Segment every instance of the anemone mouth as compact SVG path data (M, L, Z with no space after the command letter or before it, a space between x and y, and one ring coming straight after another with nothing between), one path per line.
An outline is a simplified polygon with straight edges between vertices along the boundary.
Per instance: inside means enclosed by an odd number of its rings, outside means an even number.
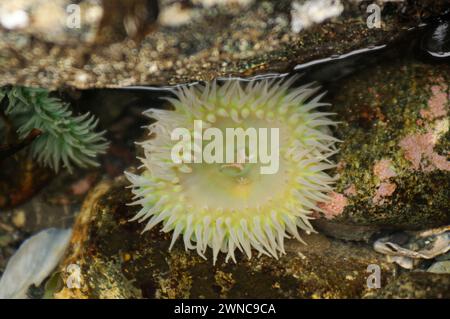
M229 80L222 87L213 82L200 87L183 87L176 91L176 98L167 98L174 107L174 111L160 110L148 110L146 114L157 121L149 126L150 138L141 144L145 155L141 160L143 172L140 176L127 173L135 196L133 204L143 206L132 220L147 221L145 232L161 222L163 232L173 231L171 248L178 237L182 236L186 249L195 249L202 258L208 246L212 248L214 264L220 250L227 253L226 260L231 258L236 262L234 252L237 248L251 258L251 248L275 258L284 253L284 239L291 236L301 240L297 228L302 229L308 233L314 231L309 221L311 212L315 210L320 211L316 204L328 200L327 193L332 190L333 179L325 171L335 166L328 158L336 152L335 144L338 140L330 136L328 126L337 124L327 117L330 113L318 112L317 108L326 104L320 102L321 95L311 98L318 90L310 85L289 90L293 78L286 80L266 80L244 84L236 80ZM212 163L199 162L175 163L171 155L176 141L172 140L171 133L175 128L183 128L196 135L195 120L202 120L206 127L213 127L223 133L229 128L252 129L279 129L279 143L276 149L279 153L278 170L272 174L261 174L261 161L249 161L253 154L248 148L234 151L243 157L244 161ZM228 145L229 141L225 141L225 150Z

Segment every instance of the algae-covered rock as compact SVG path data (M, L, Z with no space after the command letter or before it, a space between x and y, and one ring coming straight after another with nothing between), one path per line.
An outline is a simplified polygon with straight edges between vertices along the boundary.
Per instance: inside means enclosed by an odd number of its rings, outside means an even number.
M431 1L377 2L381 11L378 21L373 20L374 11L367 8L370 3L355 1L304 0L262 1L243 0L211 1L196 0L179 3L170 0L122 1L77 1L76 6L67 0L49 1L34 0L2 1L0 24L0 85L12 84L43 87L52 89L69 86L80 88L113 87L144 84L149 85L164 85L202 80L210 80L219 76L238 75L244 76L272 72L285 72L297 64L373 46L383 45L401 37L411 28L418 27L424 18L442 14L448 6L448 0ZM369 16L380 28L370 28L367 21Z
M62 281L67 282L71 274L66 271L71 264L79 265L81 277L80 289L65 287L55 294L55 298L100 298L123 297L168 298L241 298L245 297L264 298L356 298L368 293L367 278L371 273L366 271L370 264L379 265L381 270L381 284L384 285L392 279L393 267L384 261L382 256L373 252L368 245L353 244L329 239L321 235L304 236L307 246L295 240L287 240L286 245L287 254L278 260L264 256L260 257L254 256L249 260L241 254L237 254L237 264L224 262L224 255L220 256L217 263L213 266L211 253L207 253L208 260L204 260L194 252L186 252L181 242L175 245L172 251L168 251L171 234L163 234L157 229L141 234L142 225L128 221L135 213L134 208L126 205L131 199L131 194L123 188L128 184L122 177L112 182L102 182L89 194L76 221L68 254L60 267Z
M336 158L338 165L336 172L339 176L331 202L322 205L326 216L330 221L322 220L317 223L318 227L335 236L348 239L367 238L367 234L380 229L422 229L444 225L450 223L450 163L447 158L450 145L449 119L448 114L450 103L449 95L450 69L447 65L432 66L415 62L406 63L385 63L340 81L330 97L337 119L342 122L335 130L335 136L342 140L339 153ZM350 231L348 225L358 226L362 233Z
M424 272L410 272L408 273L404 273L394 280L387 284L387 286L365 296L367 298L389 298L416 299L420 298L429 299L450 299L450 274L436 274Z

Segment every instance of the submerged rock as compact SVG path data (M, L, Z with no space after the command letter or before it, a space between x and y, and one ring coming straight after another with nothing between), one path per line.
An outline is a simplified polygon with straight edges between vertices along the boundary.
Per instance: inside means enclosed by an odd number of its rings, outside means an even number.
M450 96L449 86L450 80L450 68L446 65L435 66L414 62L394 61L378 65L339 81L333 87L329 98L332 104L331 110L337 113L336 119L343 122L335 130L335 136L343 141L340 145L340 152L336 156L338 180L332 202L325 205L325 217L333 219L322 219L316 223L317 228L331 235L346 239L368 239L380 230L416 230L442 226L450 224L450 161L448 161L448 150L450 146L449 118Z
M442 22L430 32L429 36L425 38L422 42L422 49L426 52L431 56L435 58L446 58L450 57L450 22Z
M388 283L387 286L377 291L375 291L365 296L367 298L385 298L390 299L394 298L409 299L416 299L420 298L427 299L450 299L450 274L436 274L424 272L410 272L402 274L396 279Z
M444 261L438 261L431 265L427 270L427 271L431 273L444 274L450 275L450 260L446 260Z
M134 209L126 205L131 199L131 193L123 190L127 183L122 177L112 182L101 182L88 196L75 224L68 254L60 266L62 281L66 282L70 274L64 272L68 265L75 264L81 268L81 284L79 289L65 287L55 294L55 298L109 298L113 297L178 298L241 298L247 297L260 298L357 298L371 290L367 287L368 265L375 264L380 266L382 286L392 279L393 267L387 263L367 245L352 244L329 239L321 235L304 235L307 246L295 240L287 240L286 245L287 254L278 260L264 256L258 257L254 255L250 261L240 252L237 256L237 264L224 262L223 253L214 267L211 252L207 254L208 260L204 260L194 252L186 252L179 241L169 253L170 234L163 234L157 229L141 234L142 224L127 222L135 213Z

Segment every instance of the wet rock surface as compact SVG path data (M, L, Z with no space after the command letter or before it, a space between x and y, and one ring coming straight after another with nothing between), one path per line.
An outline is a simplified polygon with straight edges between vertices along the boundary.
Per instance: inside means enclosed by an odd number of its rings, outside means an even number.
M131 85L164 85L212 79L221 76L235 75L246 76L271 72L285 72L297 64L391 42L407 33L409 28L416 27L428 18L442 14L448 6L448 1L412 1L378 4L383 8L381 27L369 29L367 25L367 3L355 1L335 1L333 5L339 7L331 18L311 17L301 9L304 1L278 1L186 1L181 4L168 0L160 1L158 6L155 1L106 1L102 2L80 1L78 9L68 8L69 1L61 0L50 3L45 1L33 0L3 4L0 38L0 70L3 74L0 85L12 84L43 87L52 89L69 86L80 88L117 87ZM305 17L322 23L299 29L293 9L305 22ZM80 14L80 28L71 26L78 21L72 19L77 9Z
M223 262L225 257L221 255L215 267L209 253L205 261L194 252L185 252L182 242L177 243L169 253L170 234L159 233L159 228L141 235L142 225L127 222L134 214L133 208L126 205L130 200L131 194L123 188L127 183L122 177L112 182L102 182L89 194L77 219L68 253L58 272L65 283L69 275L65 270L71 264L77 264L81 267L82 283L80 289L70 289L66 287L55 293L55 298L81 298L134 297L157 298L241 298L249 297L260 298L357 298L369 292L367 285L367 268L369 264L376 264L381 267L383 285L392 279L394 267L386 263L381 255L375 253L368 245L347 243L316 234L304 237L307 245L291 240L286 243L287 254L278 260L272 258L255 256L250 260L239 254L237 264Z

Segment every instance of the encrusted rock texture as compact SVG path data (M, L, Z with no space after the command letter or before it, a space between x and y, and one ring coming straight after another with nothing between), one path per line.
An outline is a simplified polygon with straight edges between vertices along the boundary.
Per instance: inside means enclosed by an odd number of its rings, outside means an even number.
M126 205L131 199L131 193L123 190L127 183L123 177L112 181L103 181L90 194L86 200L76 222L69 252L59 268L58 274L65 283L69 274L64 270L71 264L80 265L82 278L80 289L71 289L65 286L53 295L58 298L249 298L357 298L369 293L371 289L367 287L367 278L371 273L366 271L369 264L378 264L381 268L381 278L383 286L393 279L394 267L365 245L338 241L316 234L305 236L306 245L294 240L287 241L286 248L287 254L278 260L264 256L253 256L251 260L238 253L238 263L225 263L223 254L213 266L211 252L207 254L208 260L204 260L194 252L186 252L182 242L178 242L169 253L170 234L161 233L158 228L141 235L142 224L127 222L135 213L133 208Z
M440 14L448 5L449 1L413 1L388 3L380 1L379 5L383 8L380 28L367 28L367 3L356 1L334 1L333 8L326 9L336 13L323 21L321 17L306 18L323 22L302 27L297 24L305 20L301 5L306 1L200 0L178 2L166 0L92 2L87 0L78 2L79 7L71 7L68 0L49 1L29 0L2 3L0 21L0 86L9 84L42 87L53 89L70 86L75 88L118 87L143 84L150 85L165 85L212 79L221 76L246 76L271 72L285 72L297 64L391 42L405 34L411 28L416 27L428 17Z
M409 273L405 273L389 283L384 289L374 292L369 293L364 297L371 298L386 299L390 298L413 299L450 299L450 274L433 274L421 272L411 272Z
M339 82L337 92L330 98L333 104L331 109L337 113L336 119L342 122L335 130L335 136L342 140L339 153L336 157L337 167L335 173L339 176L331 202L322 204L325 219L318 221L318 226L338 237L349 239L361 239L365 235L350 231L342 225L353 225L374 229L408 230L423 229L448 224L450 220L450 163L448 159L450 143L449 120L448 114L450 105L450 69L447 65L433 66L418 63L403 63L393 62L376 66Z

